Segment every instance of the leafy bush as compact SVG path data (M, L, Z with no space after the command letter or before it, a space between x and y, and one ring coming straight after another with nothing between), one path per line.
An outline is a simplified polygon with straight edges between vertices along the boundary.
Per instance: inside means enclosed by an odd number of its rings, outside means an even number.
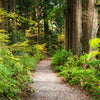
M7 46L8 40L7 41L8 37L9 36L2 34L0 34L0 36L3 38L0 38L0 44L1 42L0 49L0 100L17 100L17 97L19 100L19 95L20 97L23 92L24 92L25 95L25 93L29 87L29 83L34 82L31 79L30 74L31 76L30 71L33 70L34 70L37 63L41 58L42 60L45 55L43 57L43 55L46 51L45 44L41 45L35 45L31 47L28 43L28 40L14 44L11 46Z
M28 84L28 83L32 82L29 75L30 70L33 70L36 64L36 61L32 58L28 56L24 58L25 57L16 57L13 55L11 53L8 49L1 48L1 52L0 65L0 100L6 100L4 99L8 100L9 98L9 100L13 98L13 99L18 97L18 94L21 94L24 89L29 87Z
M37 63L34 57L30 56L27 54L21 57L20 58L20 63L26 67L26 68L30 70L34 70L36 66Z
M63 65L59 66L55 66L51 68L53 68L55 72L60 72L66 69L66 66L61 66Z
M55 65L62 65L66 62L68 57L72 55L70 51L68 52L64 51L66 50L62 50L58 52L53 56L52 61L52 63L50 64Z
M69 54L67 54L64 60L63 57L64 56L60 56L61 54L61 52L57 53L56 53L53 58L52 61L52 63L54 71L59 72L58 76L62 76L64 77L66 82L69 82L70 85L80 84L80 86L84 88L89 91L89 92L93 94L93 98L97 98L95 99L100 100L100 60L94 59L92 57L92 53L86 54L83 55L78 58L76 55L71 55L71 54L70 52L68 57L67 55Z

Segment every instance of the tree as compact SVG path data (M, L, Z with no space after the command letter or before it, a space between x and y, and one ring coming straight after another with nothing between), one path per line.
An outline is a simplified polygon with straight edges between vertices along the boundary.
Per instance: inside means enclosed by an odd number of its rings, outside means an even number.
M14 19L9 18L8 23L8 33L11 33L12 34L11 41L15 43L17 42L17 38L16 29L16 17L12 18ZM8 10L11 14L12 12L16 14L16 0L8 0Z
M44 0L44 5L43 14L44 24L44 28L45 40L47 43L49 40L49 28L47 16L47 12L49 0Z
M67 15L65 11L65 19L64 17L65 21L65 49L67 50L71 49L73 53L74 54L75 54L79 55L80 53L80 38L82 34L82 18L81 20L82 12L82 1L81 0L77 1L79 0L67 0L67 7L68 5L67 10Z
M97 19L98 13L98 9L99 8L95 7L96 0L85 0L84 6L85 8L84 15L84 19L83 32L82 41L83 51L82 49L83 53L89 53L91 50L92 52L92 50L89 45L89 40L95 38L96 38L97 34L98 26L98 17Z
M4 28L4 22L3 24L4 20L3 16L0 16L0 29L3 30ZM0 8L1 10L3 8L2 3L3 5L3 1L1 0L0 0Z
M64 36L65 38L64 43L64 47L67 52L69 49L69 39L68 41L69 37L68 34L69 36L68 28L69 30L68 25L68 23L67 25L68 21L67 18L68 20L67 13L67 8L66 10L67 7L65 7L64 12ZM65 0L64 1L64 5L66 6L67 4L66 5L67 1Z
M40 43L40 10L39 5L40 7L38 0L36 0L35 4L36 2L36 15L38 26L37 24L38 30L38 34L37 41L39 45Z

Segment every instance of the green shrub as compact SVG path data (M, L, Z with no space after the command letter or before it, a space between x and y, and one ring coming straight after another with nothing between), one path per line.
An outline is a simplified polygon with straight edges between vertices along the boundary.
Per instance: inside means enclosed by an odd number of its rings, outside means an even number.
M66 69L66 66L61 66L63 65L59 66L55 66L51 68L53 68L55 72L61 72L61 71Z
M21 94L23 90L29 88L29 83L31 83L32 82L29 74L30 74L30 70L33 70L35 68L36 62L34 59L34 58L31 57L27 55L27 56L20 57L16 57L13 55L12 54L8 49L2 48L1 47L0 53L1 51L0 64L0 100L10 100L18 98L20 94Z
M20 63L26 67L26 68L30 70L34 70L36 66L37 63L34 57L27 55L20 57Z
M92 93L93 97L91 98L96 98L96 100L100 100L100 60L94 59L92 57L91 53L82 55L82 56L78 58L76 55L70 55L64 58L66 59L63 59L63 56L61 56L61 52L61 50L59 53L55 54L52 60L52 63L54 71L59 72L58 76L62 76L64 77L66 82L69 82L70 85L80 84L81 87L86 89L87 90L91 93ZM62 54L63 55L64 53Z
M52 59L52 63L50 64L55 65L62 65L66 62L68 57L72 55L70 51L68 52L64 50L62 50L58 52L54 55Z

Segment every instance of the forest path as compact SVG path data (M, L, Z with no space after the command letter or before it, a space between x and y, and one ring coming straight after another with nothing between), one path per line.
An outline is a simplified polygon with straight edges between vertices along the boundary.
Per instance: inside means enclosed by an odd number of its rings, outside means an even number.
M33 77L32 77L34 81L35 82L31 85L32 87L35 91L35 93L34 93L30 96L31 97L25 100L91 100L89 96L85 95L84 91L82 94L82 90L78 89L80 88L71 87L63 83L59 77L57 77L57 74L53 72L50 66L51 62L51 59L46 59L48 60L43 60L39 62L36 68L36 71L34 73Z

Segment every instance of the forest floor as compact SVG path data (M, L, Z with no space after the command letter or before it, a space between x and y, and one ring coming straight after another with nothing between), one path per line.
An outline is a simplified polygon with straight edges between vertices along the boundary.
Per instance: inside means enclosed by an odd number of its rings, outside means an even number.
M33 76L32 77L34 81L34 82L31 86L35 91L34 93L30 95L31 96L23 100L93 100L89 98L91 97L83 91L85 90L83 90L79 89L81 88L74 86L76 87L72 87L67 84L66 84L63 82L62 82L61 78L57 77L57 73L54 73L51 67L50 68L51 60L52 59L46 59L48 60L43 60L39 62L37 66Z

